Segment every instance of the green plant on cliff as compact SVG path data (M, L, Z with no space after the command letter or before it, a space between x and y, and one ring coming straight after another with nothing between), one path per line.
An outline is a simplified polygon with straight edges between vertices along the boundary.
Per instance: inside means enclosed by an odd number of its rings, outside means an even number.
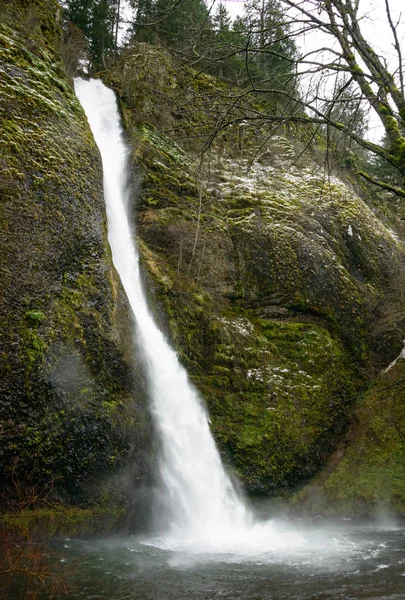
M89 50L91 62L91 71L97 71L106 67L108 62L118 51L118 36L119 28L122 16L121 11L124 5L124 0L89 0L85 2L81 0L63 0L61 4L65 7L67 19L82 31L89 43Z
M154 43L162 43L178 50L187 48L191 40L196 44L201 45L201 38L205 32L210 30L210 19L207 7L203 0L192 0L176 2L169 0L155 0L153 1L137 3L137 9L135 15L135 22L133 26L133 33L135 41L146 41Z
M332 515L343 514L357 517L374 516L382 512L396 514L405 514L405 484L403 475L405 467L405 412L404 361L400 357L376 382L366 394L360 398L347 436L339 446L323 473L297 495L294 501L302 504L305 510L316 512L323 511Z
M385 311L384 295L402 269L401 247L395 237L357 195L337 179L326 177L313 162L300 160L300 153L312 135L311 128L280 129L256 159L256 140L265 131L252 120L227 127L216 137L201 166L198 155L212 122L221 115L221 101L233 92L222 81L178 63L165 49L138 44L129 49L105 79L118 90L133 149L134 168L143 172L142 188L134 212L145 271L158 307L156 313L171 337L180 357L209 406L213 433L226 461L232 465L249 491L276 493L309 477L321 467L345 430L352 407L351 399L364 382L362 369L370 375L372 352L369 336L380 313ZM240 121L258 108L249 96L236 110ZM396 334L393 348L400 348L400 336ZM387 356L373 356L382 365Z

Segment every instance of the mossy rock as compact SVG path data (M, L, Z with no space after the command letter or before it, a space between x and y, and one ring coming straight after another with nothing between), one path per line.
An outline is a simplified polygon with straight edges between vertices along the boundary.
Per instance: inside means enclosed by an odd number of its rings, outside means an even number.
M349 186L330 174L325 175L312 159L302 160L298 141L310 138L308 129L281 130L257 156L252 148L261 128L246 124L229 127L213 141L202 162L198 152L205 146L213 120L221 118L220 98L232 93L216 80L176 64L165 50L139 45L127 50L125 65L120 62L105 78L115 86L123 104L129 137L133 140L134 172L143 174L138 203L133 207L147 281L158 320L171 338L183 362L208 405L214 435L225 459L249 491L277 493L298 484L319 470L344 434L355 397L371 370L373 374L400 349L401 340L396 328L399 318L387 321L387 314L398 314L401 300L398 291L404 264L402 244L390 229ZM245 115L252 108L247 101ZM154 108L145 110L155 100ZM152 68L160 60L158 70Z
M148 479L149 419L142 382L135 362L129 308L118 277L114 270L107 240L101 160L83 111L66 76L55 49L58 43L60 6L52 0L37 0L33 2L7 2L2 8L3 19L0 25L0 80L3 92L0 101L0 191L1 197L0 220L0 315L2 323L0 339L0 483L8 492L7 483L13 473L24 484L56 480L59 495L66 501L85 503L92 494L90 489L131 465L131 481ZM35 25L29 30L23 25L30 18Z
M293 502L299 510L326 513L330 515L344 515L358 517L377 517L384 514L405 515L405 389L403 383L405 371L405 362L401 357L396 364L391 367L361 399L354 414L348 434L325 468L310 486L306 487L294 497Z

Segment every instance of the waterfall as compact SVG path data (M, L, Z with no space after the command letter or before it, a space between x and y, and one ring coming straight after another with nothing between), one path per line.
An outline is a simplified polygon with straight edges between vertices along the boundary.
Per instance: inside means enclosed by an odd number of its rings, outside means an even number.
M75 88L77 96L85 111L92 131L102 157L104 178L104 192L108 224L108 237L115 266L119 274L135 318L137 343L144 360L149 387L151 409L161 444L160 474L165 511L164 517L166 530L172 534L195 539L210 539L221 531L223 537L229 537L233 531L249 528L250 514L225 471L210 431L207 414L196 390L190 382L186 372L163 334L156 325L148 307L140 276L139 254L128 215L130 189L128 185L128 150L125 144L115 94L100 81L75 79Z

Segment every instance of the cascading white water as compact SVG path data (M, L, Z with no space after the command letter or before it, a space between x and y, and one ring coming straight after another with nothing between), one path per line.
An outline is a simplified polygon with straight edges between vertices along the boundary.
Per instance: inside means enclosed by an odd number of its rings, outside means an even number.
M209 538L220 530L226 535L249 526L250 513L236 491L224 468L209 429L208 418L196 391L189 381L186 372L179 362L175 353L155 323L148 308L140 277L138 251L128 218L128 152L124 142L115 95L101 81L76 79L75 84L76 93L86 113L91 128L102 157L104 174L104 191L108 223L108 237L112 252L114 264L119 274L135 317L138 343L144 357L149 382L152 410L161 440L162 452L160 467L165 503L168 507L167 526L171 531L186 535L190 539Z
M209 428L207 414L195 389L191 384L175 353L155 323L148 308L140 276L138 251L128 218L129 190L127 177L128 169L128 151L125 145L115 95L99 81L76 79L75 84L76 93L85 111L103 160L104 188L108 225L108 236L115 266L119 274L135 317L137 341L144 360L148 379L152 412L161 441L162 451L160 466L164 512L163 520L165 531L156 538L143 541L152 545L186 550L190 552L230 553L249 557L267 554L281 556L286 552L297 551L308 547L308 541L288 524L273 521L255 522L250 511L235 489L223 466Z

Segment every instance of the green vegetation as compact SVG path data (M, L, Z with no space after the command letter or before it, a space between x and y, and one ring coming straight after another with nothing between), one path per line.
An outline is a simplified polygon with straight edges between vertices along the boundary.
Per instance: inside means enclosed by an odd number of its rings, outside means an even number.
M309 510L317 513L321 511L332 515L369 516L378 516L382 514L405 514L405 483L403 475L405 467L405 445L404 362L401 358L394 367L380 377L366 395L360 400L345 442L340 447L322 474L309 486L303 489L295 498L295 502L300 504L303 510Z
M118 93L122 115L133 149L133 168L142 183L135 213L145 276L156 315L209 407L214 435L223 455L249 491L276 494L303 483L324 465L350 425L356 396L401 347L403 249L396 235L384 224L398 225L397 207L370 201L371 208L348 186L320 168L326 143L310 124L277 124L277 131L256 120L258 112L280 117L280 99L266 92L260 97L229 88L223 81L239 68L236 54L231 63L216 61L221 81L177 62L162 48L135 41L102 76ZM6 483L16 477L25 485L54 481L53 511L24 511L20 517L29 529L35 520L51 533L89 530L101 520L115 524L137 488L148 481L153 449L141 375L134 364L127 305L107 247L100 160L85 119L56 52L60 30L53 0L37 0L34 5L7 2L0 28L1 85L5 92L0 105L1 134L0 285L2 330L0 336L0 447L1 477ZM378 393L366 397L355 413L359 425L344 454L319 481L327 510L358 512L390 498L392 511L403 511L403 444L401 395L386 402ZM230 25L223 8L210 35L234 40L242 34ZM286 25L276 19L279 3L271 2L272 13L249 15L257 23L267 18L267 30L286 34ZM167 44L171 46L185 14L168 12ZM253 61L251 74L260 74L260 63L268 70L271 56ZM103 63L103 46L94 51L94 69ZM188 15L199 26L200 1ZM276 77L289 77L291 72L281 67ZM312 156L303 160L302 152L310 145ZM18 517L6 517L7 524L14 527ZM399 371L399 363L385 378ZM256 139L268 139L258 148ZM58 497L67 505L60 510Z
M123 505L100 507L96 505L86 508L59 505L55 504L52 508L36 508L35 510L25 509L18 512L12 509L9 514L0 514L0 530L4 527L25 539L50 539L55 537L78 536L95 532L100 533L107 533L116 527L125 510Z
M221 318L218 337L228 336L228 343L217 344L208 374L194 378L203 391L210 408L213 429L221 446L230 456L238 474L250 491L266 491L288 485L314 472L319 466L320 457L327 453L336 435L337 424L343 420L345 405L344 392L349 390L351 372L344 364L344 355L338 343L334 342L325 329L309 324L270 321L256 318L253 314L250 321L247 317Z
M107 61L113 58L117 51L119 26L121 18L120 10L121 6L121 0L88 0L84 2L81 0L63 0L62 4L65 8L65 15L69 22L81 30L87 41L92 70L97 71L106 67Z

